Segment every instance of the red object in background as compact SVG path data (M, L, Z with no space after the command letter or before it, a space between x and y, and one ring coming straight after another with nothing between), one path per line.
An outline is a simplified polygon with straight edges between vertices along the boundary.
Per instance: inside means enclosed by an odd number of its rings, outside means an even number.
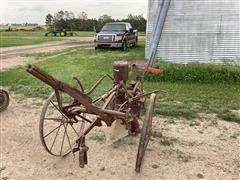
M147 72L154 73L160 73L161 71L161 70L156 68L150 67L149 67L147 71Z

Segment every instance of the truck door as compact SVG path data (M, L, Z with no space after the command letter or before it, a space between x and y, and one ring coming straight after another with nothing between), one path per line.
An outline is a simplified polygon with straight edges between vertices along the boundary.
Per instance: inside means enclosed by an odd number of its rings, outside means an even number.
M129 40L132 44L135 40L135 32L134 34L133 29L130 23L127 24L129 31Z
M126 36L127 43L129 43L130 40L131 42L130 31L128 24L126 24L126 32L125 36Z

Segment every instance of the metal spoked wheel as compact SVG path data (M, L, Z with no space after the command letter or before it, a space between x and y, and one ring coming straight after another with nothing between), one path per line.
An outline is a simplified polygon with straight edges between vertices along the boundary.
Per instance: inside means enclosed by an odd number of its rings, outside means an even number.
M0 89L0 112L4 110L8 107L9 103L9 97L8 93L4 90Z
M55 93L52 93L46 101L42 109L42 112L40 118L39 131L42 144L48 153L55 156L65 156L72 152L75 145L75 139L81 135L84 129L85 125L85 121L79 118L77 119L78 121L76 122L76 119L70 119L65 115L62 112L59 107ZM61 100L64 105L68 105L72 104L73 100L71 97L66 94L61 93Z
M154 94L151 94L148 107L146 107L147 111L146 112L145 117L142 128L141 133L141 135L138 150L135 169L136 172L140 172L141 166L143 160L144 154L146 150L148 143L150 139L152 128L152 119L154 111L155 102L156 98L156 94L152 93Z

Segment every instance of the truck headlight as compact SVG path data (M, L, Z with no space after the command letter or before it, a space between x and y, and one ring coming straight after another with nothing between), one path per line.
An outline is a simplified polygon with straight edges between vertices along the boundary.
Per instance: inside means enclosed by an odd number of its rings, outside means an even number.
M115 38L116 41L121 41L122 40L122 36L116 36L116 40Z

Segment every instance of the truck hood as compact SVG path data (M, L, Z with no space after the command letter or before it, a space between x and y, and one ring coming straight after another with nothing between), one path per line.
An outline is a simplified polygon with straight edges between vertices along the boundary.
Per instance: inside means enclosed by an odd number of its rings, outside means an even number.
M107 34L112 34L123 35L125 33L123 32L99 32L98 35Z

